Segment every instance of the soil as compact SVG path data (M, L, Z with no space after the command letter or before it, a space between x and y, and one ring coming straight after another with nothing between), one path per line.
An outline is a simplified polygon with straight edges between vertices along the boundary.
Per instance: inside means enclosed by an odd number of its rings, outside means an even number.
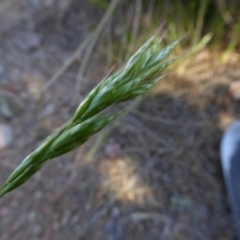
M77 150L53 160L25 184L2 198L0 202L0 240L63 240L67 239L120 240L144 239L149 240L217 239L221 240L234 239L235 234L220 164L219 147L223 131L230 122L239 116L239 104L229 97L228 87L231 82L240 79L239 54L234 54L226 65L219 60L219 55L208 49L204 49L190 60L182 62L177 69L158 85L150 95L131 114L120 120L107 136L95 154L91 153L96 145L97 136ZM0 95L11 112L11 116L1 112L0 123L7 124L13 129L13 140L10 146L0 150L0 184L2 185L21 160L37 147L49 134L70 119L79 103L75 96L75 87L81 56L75 62L54 84L43 93L39 90L69 57L91 29L91 24L97 24L103 13L101 9L87 1L62 1L58 11L54 6L54 1L20 0L11 5L10 0L1 2L5 7L5 12L1 6L0 22L4 22L0 28ZM84 79L81 89L81 100L104 75L109 70L94 63L88 78ZM9 10L15 14L7 14Z

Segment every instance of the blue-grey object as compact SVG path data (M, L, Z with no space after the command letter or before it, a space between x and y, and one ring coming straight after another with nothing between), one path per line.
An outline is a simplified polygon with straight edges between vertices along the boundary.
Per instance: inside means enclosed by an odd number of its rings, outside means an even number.
M233 214L237 236L236 238L240 240L240 121L236 121L230 125L230 126L226 131L223 136L221 144L221 158L223 171L227 190L229 196Z

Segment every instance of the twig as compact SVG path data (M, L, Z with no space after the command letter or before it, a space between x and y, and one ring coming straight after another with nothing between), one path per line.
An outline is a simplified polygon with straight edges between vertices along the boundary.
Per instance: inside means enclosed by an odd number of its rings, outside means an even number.
M113 61L113 42L111 30L111 22L109 22L109 26L107 30L107 40L106 38L107 42L107 65L111 65Z
M174 120L169 118L165 118L152 115L149 114L138 110L136 109L132 111L134 112L133 113L150 121L154 121L160 123L160 124L164 124L178 126L183 124L185 122L182 122L178 120Z
M162 139L154 132L149 128L146 126L136 118L132 116L129 116L129 120L130 124L132 124L139 127L140 128L144 131L150 136L153 138L165 147L167 147L169 145L167 141L163 139Z
M100 31L91 41L87 48L83 57L83 59L80 66L77 76L76 89L75 93L77 98L79 97L81 85L82 79L84 78L84 74L88 63L94 47L96 44L100 35ZM108 18L109 20L110 16L110 14Z

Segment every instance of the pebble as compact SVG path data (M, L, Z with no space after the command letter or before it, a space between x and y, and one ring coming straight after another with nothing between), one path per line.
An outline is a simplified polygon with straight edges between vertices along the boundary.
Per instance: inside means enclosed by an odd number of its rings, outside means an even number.
M112 210L112 216L114 217L118 217L120 214L120 209L118 207L114 207Z
M12 143L13 139L13 134L12 127L10 125L6 124L1 124L0 122L0 149L3 149L7 147Z
M26 32L21 34L19 39L18 39L17 43L20 48L25 51L30 51L39 47L40 43L41 43L41 39L39 35L33 32Z
M105 148L105 152L106 156L110 158L111 159L115 158L116 157L120 154L121 150L121 145L118 143L110 143L106 145Z
M8 103L6 102L8 101L2 100L4 101L0 101L0 113L5 119L9 119L13 117L13 113Z
M43 77L39 74L35 73L26 73L24 76L24 80L26 84L26 89L29 94L36 100L40 100L42 95L41 90L40 92L42 85L43 87L44 81Z
M229 86L229 91L233 98L237 101L239 101L240 99L240 80L239 80L232 82Z

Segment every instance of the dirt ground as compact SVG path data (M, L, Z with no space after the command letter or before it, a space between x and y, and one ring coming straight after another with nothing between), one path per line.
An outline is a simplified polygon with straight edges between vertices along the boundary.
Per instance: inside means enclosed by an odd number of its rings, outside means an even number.
M25 184L0 200L0 240L78 240L82 239L103 240L158 240L181 240L185 239L202 240L218 239L219 240L234 239L233 223L223 180L219 156L219 147L222 133L231 120L239 116L239 104L229 99L228 84L240 78L239 54L234 54L227 65L220 62L219 55L205 48L188 62L186 61L157 86L151 94L131 114L120 120L107 136L95 155L90 153L96 145L96 137L79 149L49 162L44 168ZM68 58L101 17L103 12L87 1L59 1L58 9L55 13L54 1L21 0L15 1L14 8L10 1L2 1L0 16L1 23L0 30L0 99L10 111L10 115L1 109L0 123L8 124L13 131L13 140L10 146L0 151L0 181L1 185L22 159L37 147L46 136L70 119L79 103L75 96L76 79L81 61L81 54L75 62L52 86L42 93L41 88ZM81 88L81 99L107 72L96 64L89 70L93 73L83 81ZM88 16L94 16L91 21Z

